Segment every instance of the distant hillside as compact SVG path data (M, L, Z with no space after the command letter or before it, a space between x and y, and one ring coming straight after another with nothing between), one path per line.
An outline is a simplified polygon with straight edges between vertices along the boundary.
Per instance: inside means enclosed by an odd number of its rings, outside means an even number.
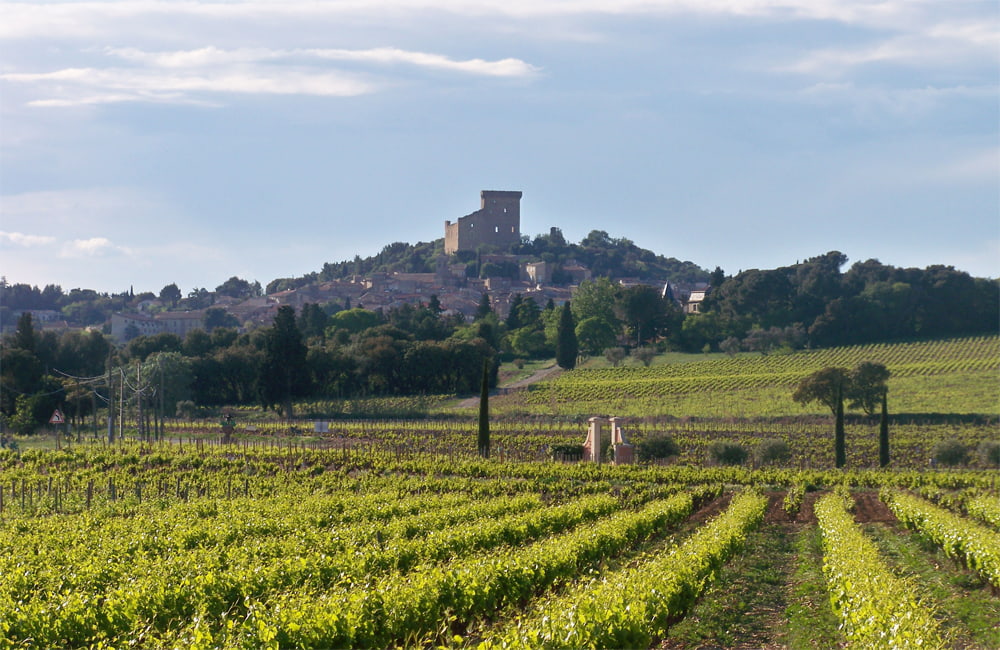
M526 261L543 261L552 265L552 280L554 284L570 284L571 278L566 269L573 264L590 270L593 277L632 278L690 285L709 281L710 273L692 262L669 258L639 247L627 238L611 238L606 231L592 231L578 244L566 242L559 228L553 228L548 235L538 235L533 239L523 236L520 244L507 250L485 249L478 252L463 251L447 257L450 263L466 263L469 277L516 275L516 270L494 262L482 262L481 255L505 253L520 256ZM415 245L399 242L387 245L377 255L365 258L356 256L353 260L324 264L322 270L299 277L274 279L265 289L268 294L301 287L314 283L379 272L434 273L439 257L444 254L444 239L438 239L431 242L420 242Z

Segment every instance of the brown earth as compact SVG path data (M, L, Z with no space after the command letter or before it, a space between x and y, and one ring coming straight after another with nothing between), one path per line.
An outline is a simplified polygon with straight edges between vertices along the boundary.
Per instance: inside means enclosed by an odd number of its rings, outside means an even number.
M877 492L865 491L856 491L852 493L855 500L855 521L858 523L869 523L873 522L888 523L896 522L896 518L888 508L879 498Z

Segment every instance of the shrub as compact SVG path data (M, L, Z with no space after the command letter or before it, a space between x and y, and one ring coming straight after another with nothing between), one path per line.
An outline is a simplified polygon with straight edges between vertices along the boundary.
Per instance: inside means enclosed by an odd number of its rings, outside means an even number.
M741 350L741 342L735 337L728 337L719 344L719 349L729 357L733 357Z
M709 449L710 454L712 458L716 463L724 465L740 465L744 463L748 456L748 451L742 445L735 443L718 441L712 444Z
M636 451L637 459L641 462L645 462L666 459L670 457L679 455L680 450L676 442L670 436L662 435L646 438L640 441L636 445Z
M618 347L609 348L604 351L605 358L613 367L617 367L625 357L625 352L624 348Z
M787 461L791 455L791 451L786 441L779 439L765 439L760 442L754 450L754 458L757 463L762 465L771 463Z
M977 455L981 463L986 466L1000 467L1000 441L984 441L978 446Z
M188 420L192 420L197 414L198 410L195 404L192 400L181 400L176 403L176 416Z
M580 444L553 444L549 446L549 456L551 460L582 460L584 451L584 445Z
M655 350L651 347L644 347L646 346L637 348L632 352L632 356L641 362L646 367L650 366L655 354Z
M935 447L933 453L934 460L941 465L952 466L963 464L967 462L968 451L966 447L956 440L951 439L940 441Z

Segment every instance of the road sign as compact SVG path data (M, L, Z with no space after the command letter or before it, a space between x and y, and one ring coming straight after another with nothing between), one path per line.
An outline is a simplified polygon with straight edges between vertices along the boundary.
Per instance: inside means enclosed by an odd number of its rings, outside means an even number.
M65 422L65 418L59 409L55 409L52 415L49 420L49 424L62 424Z

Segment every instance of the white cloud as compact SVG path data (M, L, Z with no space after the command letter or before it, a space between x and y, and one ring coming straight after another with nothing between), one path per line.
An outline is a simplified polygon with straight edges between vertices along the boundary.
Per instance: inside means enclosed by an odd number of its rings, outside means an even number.
M102 237L93 237L88 239L79 239L71 241L63 245L60 252L60 257L67 258L88 258L118 256L131 256L132 252L128 248L116 245L106 238Z
M104 53L137 64L141 67L68 68L47 72L11 72L0 74L0 80L33 86L42 97L28 101L28 105L55 107L126 102L189 103L212 104L205 96L217 97L221 94L298 95L305 96L348 97L374 93L378 86L356 74L322 68L329 60L381 66L405 65L492 77L522 77L535 74L539 70L519 59L509 58L493 61L479 59L456 60L440 54L384 48L358 50L336 49L307 49L291 50L256 48L224 50L212 46L193 50L164 52L148 52L135 48L107 48Z
M10 232L0 231L0 244L8 243L20 247L29 248L49 245L55 242L55 238L50 236L36 235L26 234L18 232Z
M89 38L111 32L120 24L143 27L150 33L159 31L165 19L194 19L223 21L244 20L272 22L276 20L312 21L359 17L382 21L405 20L429 12L439 12L468 17L502 16L524 18L616 15L697 14L813 19L865 24L898 25L921 13L923 5L902 0L885 0L874 3L867 0L369 0L316 0L212 2L146 0L131 2L55 2L43 4L19 2L5 3L5 19L0 30L0 38L62 37Z
M984 22L950 23L935 24L862 46L825 48L812 51L797 61L779 69L786 71L827 76L841 75L856 67L880 63L927 67L944 67L962 63L972 63L993 61L1000 42L1000 30L994 21Z
M30 192L0 196L3 223L23 231L44 229L49 237L80 237L91 232L96 227L100 228L128 223L135 215L160 213L161 209L157 202L133 189L124 187L93 187Z
M838 107L850 111L854 119L862 123L879 123L888 118L894 120L915 120L942 109L957 100L993 100L1000 92L1000 86L954 86L892 87L881 85L859 85L852 82L819 82L795 93L797 99L813 104Z
M924 176L927 181L935 180L956 183L988 183L995 184L1000 176L1000 147L968 153L957 157L927 172ZM1000 260L999 254L996 260Z
M190 102L189 93L221 93L332 96L355 96L373 91L372 85L344 74L298 69L269 70L232 68L221 70L186 73L173 73L156 70L77 68L68 68L47 73L16 73L0 74L0 79L12 82L38 85L41 91L59 95L31 101L30 105L55 106L131 101L170 102Z
M127 60L165 68L201 68L229 64L309 58L315 59L378 64L382 65L405 64L421 67L435 68L489 76L526 76L538 72L537 68L519 59L509 58L496 61L487 61L483 59L456 60L440 54L405 50L396 48L344 49L290 49L243 48L228 50L212 47L206 47L193 50L162 52L147 52L133 48L108 48L107 53Z

